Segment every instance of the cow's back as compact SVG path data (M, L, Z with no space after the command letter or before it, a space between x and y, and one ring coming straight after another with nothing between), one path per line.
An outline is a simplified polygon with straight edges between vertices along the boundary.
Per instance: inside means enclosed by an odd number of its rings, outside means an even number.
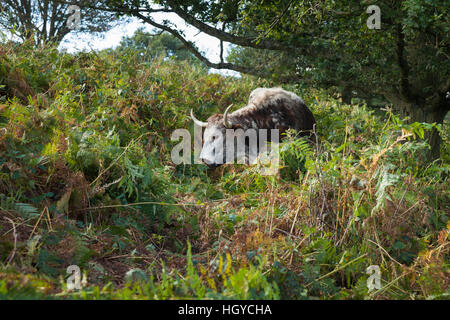
M315 121L313 114L307 107L304 101L294 93L278 88L257 88L251 92L249 99L248 106L233 113L233 114L239 118L242 123L246 123L245 127L256 127L259 129L279 129L281 134L289 128L297 130L302 135L308 135L313 128ZM250 120L254 122L248 126Z

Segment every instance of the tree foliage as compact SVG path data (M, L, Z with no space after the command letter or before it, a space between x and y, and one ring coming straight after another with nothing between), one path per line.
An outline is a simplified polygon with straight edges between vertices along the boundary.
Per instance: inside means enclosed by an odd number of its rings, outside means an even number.
M80 33L85 32L92 33L99 33L108 30L117 23L117 15L112 12L93 9L92 7L104 7L105 1L101 0L91 1L84 0L74 1L52 0L2 0L0 7L0 28L7 30L23 40L33 39L36 44L41 44L51 42L60 43L69 32ZM75 12L68 10L70 5L77 5L80 9L80 24L74 29L70 29L67 23L68 19Z
M201 64L201 62L188 50L186 48L180 40L167 32L148 32L141 28L140 28L130 37L124 37L116 50L119 52L123 52L130 51L140 56L145 61L151 61L160 57L171 58L181 61L188 61L192 63Z

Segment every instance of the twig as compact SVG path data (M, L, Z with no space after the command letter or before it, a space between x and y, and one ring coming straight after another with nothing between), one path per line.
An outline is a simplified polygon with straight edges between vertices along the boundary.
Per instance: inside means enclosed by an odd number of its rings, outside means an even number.
M299 237L295 235L284 230L277 228L275 228L272 230L280 232L290 237L293 237L299 239Z
M197 206L202 204L192 203L186 203L184 204L174 203L154 202L150 201L148 202L139 202L126 204L120 205L113 205L101 206L85 208L76 210L77 211L92 210L103 209L112 208L127 207L140 205L153 204L171 206Z
M145 135L152 134L152 132L148 132L141 135L136 139L131 140L129 144L127 145L122 153L105 169L101 171L99 175L89 184L92 185L106 172L124 155L130 146L134 143L138 141Z
M342 238L335 244L338 246L343 242L347 233L351 226L354 221L355 217L353 214L352 216L349 220L349 222L346 227L342 236ZM364 192L358 202L356 207L357 207L361 204L365 194Z
M291 251L286 254L286 258L290 253L290 256L289 265L292 265L293 257L295 249L296 250L302 245L304 241L306 241L309 237L310 236L306 236L302 238L299 243L294 246ZM283 257L284 259L284 256Z
M52 232L53 230L53 229L51 221L50 213L48 209L48 207L46 207L46 211L48 220L48 224L47 222L49 229L49 231Z
M318 217L320 221L319 230L323 231L323 227L325 223L324 214L324 210L326 205L328 210L328 207L326 203L326 196L325 192L323 179L321 174L322 170L319 159L319 147L318 136L316 130L316 124L314 124L313 127L313 132L315 136L315 146L317 155L317 159L315 162L316 172L320 185L321 183L322 203L321 210L318 216Z
M47 207L43 209L35 225L34 226L32 231L28 239L29 240L30 240L34 233L40 221L44 214L45 210Z
M13 220L7 217L4 218L6 219L12 224L13 228L14 245L13 250L11 253L7 263L9 265L13 259L15 255L17 248L17 236L15 224Z
M343 269L349 265L362 258L368 255L366 253L362 255L337 268L330 272L320 277L309 283L304 286L307 287L308 287L314 283L323 279Z
M386 285L382 287L376 291L372 292L369 297L371 299L375 297L375 295L376 295L385 291L391 287L396 282L411 272L409 271L405 271L405 272L401 274L401 275L390 282Z
M280 21L282 17L286 14L290 6L292 5L293 1L294 0L291 0L283 10L280 15L277 16L273 21L269 27L269 28L265 33L254 40L255 42L269 35L269 34L273 29Z
M403 267L403 265L399 262L390 256L388 252L379 244L375 242L370 239L366 239L370 242L378 246L391 260L395 262L399 265Z

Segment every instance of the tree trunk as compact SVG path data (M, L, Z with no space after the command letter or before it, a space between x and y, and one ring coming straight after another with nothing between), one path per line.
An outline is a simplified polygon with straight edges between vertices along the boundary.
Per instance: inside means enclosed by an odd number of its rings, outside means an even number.
M352 91L352 87L347 85L345 85L341 90L342 101L347 104L351 104L351 101L353 96Z
M393 110L403 117L407 116L410 118L409 123L418 122L442 124L449 109L448 102L444 94L435 95L431 98L427 99L423 99L423 103L412 102L406 101L399 96L391 93L384 93L384 95L393 105ZM433 128L431 132L426 133L425 138L431 147L430 152L425 156L429 160L433 160L440 157L440 147L442 139L437 129Z
M419 105L412 103L403 105L402 116L410 116L410 122L418 122L433 123L442 124L448 110L441 105L427 106ZM437 129L433 127L432 131L426 132L425 137L431 148L430 152L425 157L430 160L434 160L440 157L440 147L442 139Z

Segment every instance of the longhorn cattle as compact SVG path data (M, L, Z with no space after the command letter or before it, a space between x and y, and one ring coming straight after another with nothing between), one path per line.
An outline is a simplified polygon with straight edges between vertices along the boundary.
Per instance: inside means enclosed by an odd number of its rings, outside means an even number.
M275 141L273 133L271 136L271 129L278 129L277 140L287 129L295 129L300 136L305 135L309 136L312 132L315 121L313 114L307 107L304 101L294 93L278 88L257 88L251 92L247 106L230 113L229 112L231 105L225 110L224 114L215 114L209 117L206 122L201 121L195 118L191 109L191 117L196 125L206 128L203 137L204 142L200 156L201 161L212 168L220 165L231 160L237 160L239 156L236 151L232 151L232 159L226 158L227 154L227 149L231 148L228 141L231 137L227 134L231 131L236 132L232 139L244 136L244 140L252 136L249 132L256 132L253 136L257 136L261 140L260 131L268 132L266 140L271 142ZM261 150L258 148L252 148L246 140L246 157L253 152L257 154ZM234 140L231 145L234 146Z

